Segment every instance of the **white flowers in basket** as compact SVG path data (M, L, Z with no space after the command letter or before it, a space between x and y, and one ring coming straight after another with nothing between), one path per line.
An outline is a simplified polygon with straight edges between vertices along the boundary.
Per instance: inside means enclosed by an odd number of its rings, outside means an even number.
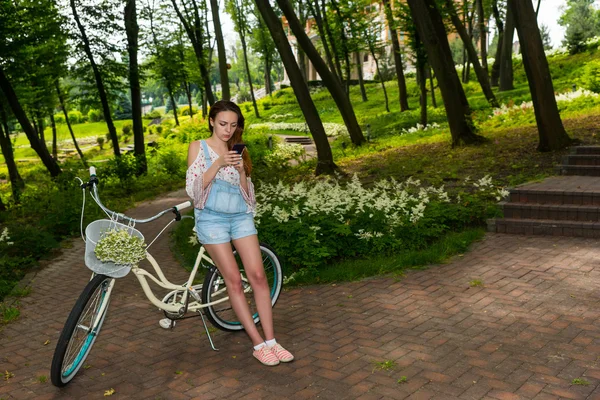
M95 248L95 254L98 259L103 262L111 262L118 265L136 265L146 257L146 245L142 239L138 237L130 235L125 229L110 229L103 233Z

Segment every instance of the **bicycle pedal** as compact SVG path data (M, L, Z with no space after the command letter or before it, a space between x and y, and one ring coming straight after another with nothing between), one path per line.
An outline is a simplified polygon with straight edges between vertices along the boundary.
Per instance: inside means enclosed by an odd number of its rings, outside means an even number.
M158 321L161 328L168 329L172 329L175 327L176 323L176 321L168 318L164 318Z

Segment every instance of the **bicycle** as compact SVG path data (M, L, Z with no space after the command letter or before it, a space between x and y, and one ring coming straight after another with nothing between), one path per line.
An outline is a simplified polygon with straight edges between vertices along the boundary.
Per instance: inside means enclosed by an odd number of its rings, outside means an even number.
M80 295L68 317L56 346L51 367L51 379L53 384L58 387L64 386L72 380L83 365L93 346L105 319L116 279L133 271L149 301L163 311L170 324L162 328L174 328L175 321L200 316L207 334L212 349L216 350L204 316L217 328L224 331L239 331L243 329L228 301L225 282L214 263L206 253L205 248L201 245L193 268L186 282L178 285L168 281L155 259L146 251L146 259L152 266L157 276L136 265L118 269L112 274L106 274L93 272L92 277ZM94 167L90 167L90 180L86 183L79 179L83 193L83 202L80 227L82 237L87 243L91 240L88 234L91 226L95 222L103 221L121 229L127 229L143 239L143 235L134 228L135 224L151 222L170 212L176 216L162 229L146 249L147 250L172 222L194 217L181 215L181 211L192 206L192 201L187 201L163 211L152 217L145 219L135 219L114 212L105 207L100 200L98 193L98 178ZM272 306L277 302L282 286L282 275L281 264L276 254L270 247L261 243L260 247L267 277L271 290ZM85 239L83 232L83 220L86 188L89 188L90 195L96 204L110 217L110 221L102 220L92 222L86 229ZM161 301L155 296L149 284L148 280L170 291ZM251 289L239 257L234 250L239 265L245 294L251 294ZM194 279L201 265L208 270L202 284L194 284ZM85 260L87 268L98 270L90 260L96 256L86 250ZM254 311L253 318L255 323L259 323L258 313ZM189 313L197 313L197 315L185 316Z

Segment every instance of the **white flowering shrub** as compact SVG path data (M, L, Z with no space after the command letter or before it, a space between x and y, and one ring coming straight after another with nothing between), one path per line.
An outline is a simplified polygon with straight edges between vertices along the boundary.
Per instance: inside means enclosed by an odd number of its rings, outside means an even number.
M272 152L265 155L265 162L270 166L274 166L281 167L287 164L291 159L299 160L305 152L304 148L301 144L295 143L276 143Z
M421 131L425 131L439 129L440 127L437 123L433 122L435 123L423 125L419 123L414 127L412 127L408 129L402 129L401 134L401 135L418 132Z
M7 246L13 245L15 243L9 240L12 238L10 238L8 228L6 227L5 227L0 234L0 243L4 242Z
M482 225L485 220L499 212L496 203L499 195L506 196L507 192L500 192L493 184L490 177L485 177L473 183L467 182L470 190L452 196L442 187L425 187L417 180L409 179L401 183L392 179L377 182L370 188L364 187L355 175L352 180L344 185L335 179L291 185L281 184L260 184L257 194L258 207L255 219L261 240L271 244L286 263L294 268L314 268L336 259L365 256L371 254L390 254L403 249L422 248L445 233L471 225Z
M307 123L296 123L274 122L269 122L267 123L263 123L253 124L249 126L249 129L260 131L279 130L288 130L306 133L310 133ZM349 136L346 126L342 124L332 123L323 123L324 128L327 136L336 137L334 136L344 135Z
M503 122L508 121L512 118L529 112L533 110L533 101L523 102L519 105L515 104L503 104L498 108L493 109L492 114L489 118L496 118ZM591 99L598 99L600 95L591 91L581 88L580 88L575 91L569 91L561 93L555 95L556 100L559 105L564 105L578 99L583 101Z
M142 239L138 237L130 235L125 229L111 229L103 233L95 248L95 254L98 259L103 262L112 262L118 265L136 265L142 260L146 258L146 245Z
M274 114L269 117L270 119L274 120L292 118L293 116L293 114L287 113L285 114Z

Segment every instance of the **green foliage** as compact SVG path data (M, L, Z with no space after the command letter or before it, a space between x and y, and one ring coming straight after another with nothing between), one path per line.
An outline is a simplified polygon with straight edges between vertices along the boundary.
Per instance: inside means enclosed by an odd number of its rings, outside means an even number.
M161 118L162 115L161 114L158 110L154 110L148 113L143 116L144 119L152 119Z
M63 113L62 112L60 113L54 114L54 119L56 124L64 124L65 122L65 118Z
M596 93L600 93L600 60L593 60L586 63L579 81L582 86Z
M127 153L118 158L113 158L106 162L104 168L101 169L102 175L109 179L117 179L126 185L131 183L138 169L138 162L134 154Z
M87 114L89 123L90 122L98 122L102 120L103 118L102 112L99 110L94 109L90 109Z
M181 115L185 116L189 116L190 114L189 106L185 106L181 112ZM198 112L198 111L197 107L192 107L192 110L193 114L197 114Z
M122 132L124 136L129 136L131 134L132 128L132 124L124 124L122 128Z
M187 168L185 153L179 150L179 151L173 148L168 148L164 149L158 149L158 169L170 176L174 179L180 178L181 179L185 179L186 172Z
M593 0L568 0L564 12L559 18L558 23L566 28L565 37L563 43L568 49L571 54L576 54L586 50L585 42L600 33L600 12L595 8Z
M69 121L72 125L74 124L78 124L84 122L83 119L83 115L80 111L76 110L71 110L73 111L69 111L68 114Z

